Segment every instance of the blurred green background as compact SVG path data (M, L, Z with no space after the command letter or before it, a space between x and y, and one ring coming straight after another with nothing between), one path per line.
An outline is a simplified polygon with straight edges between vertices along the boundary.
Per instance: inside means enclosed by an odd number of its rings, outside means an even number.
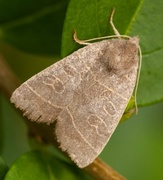
M101 0L96 2L92 0L88 3L88 0L71 1L45 0L38 1L2 0L0 3L0 52L13 70L23 82L33 75L55 62L63 56L67 55L79 47L74 42L72 38L72 33L75 27L80 38L85 39L107 35L113 33L108 23L108 17L113 6L116 10L114 21L121 34L139 35L143 56L143 64L138 93L138 98L139 112L127 121L120 123L108 144L101 154L100 157L111 166L130 180L163 180L163 129L163 105L162 101L163 97L163 40L163 23L162 19L163 3L161 0L154 1L148 0L141 1L136 0L130 1L131 0L123 1ZM4 95L1 92L0 97L0 150L1 156L9 168L17 158L24 153L30 150L28 143L27 130L22 118Z

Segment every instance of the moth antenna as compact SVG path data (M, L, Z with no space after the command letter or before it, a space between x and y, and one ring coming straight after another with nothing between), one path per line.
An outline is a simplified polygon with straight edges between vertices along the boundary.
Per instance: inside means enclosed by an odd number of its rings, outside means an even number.
M113 22L113 18L115 10L116 9L113 9L110 16L110 23L116 36L119 38L121 38L121 36L117 29L116 28Z
M141 67L142 63L142 54L140 46L138 47L139 51L139 63L137 76L135 88L134 94L135 100L136 115L138 112L137 99L137 93L138 87L140 76Z
M77 32L75 32L73 36L73 37L76 43L77 42L79 44L83 45L87 45L92 44L87 42L97 41L95 40L101 40L113 38L117 38L117 35L115 35L100 37L95 38L84 40L79 40L76 35L75 33ZM124 38L129 39L132 37L125 35L120 35L120 38Z
M73 39L74 39L76 43L83 45L88 45L91 44L86 41L87 40L82 40L78 39L76 31L74 31L73 35Z
M88 42L99 40L113 38L128 38L129 40L130 36L124 35L120 35L120 34L117 29L116 29L114 24L113 21L113 17L115 10L116 9L113 9L110 16L110 23L112 27L115 34L116 35L107 36L103 37L99 37L85 40L82 40L78 39L76 31L76 29L73 34L73 39L74 39L76 43L83 45L87 45L91 44Z

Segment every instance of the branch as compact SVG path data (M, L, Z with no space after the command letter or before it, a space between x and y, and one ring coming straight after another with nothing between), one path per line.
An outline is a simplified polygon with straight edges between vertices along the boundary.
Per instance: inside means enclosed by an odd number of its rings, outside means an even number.
M125 180L125 178L119 174L110 167L103 162L103 161L98 158L96 158L96 160L91 164L82 170L84 170L85 171L95 179L100 180ZM0 57L0 88L9 100L13 91L20 85L20 81L8 66L5 62L1 54ZM48 126L45 124L38 124L34 122L32 122L28 120L24 116L24 119L28 127L30 134L33 134L40 139L50 143L56 146L58 146L57 142L55 141L54 134L54 126L55 124Z

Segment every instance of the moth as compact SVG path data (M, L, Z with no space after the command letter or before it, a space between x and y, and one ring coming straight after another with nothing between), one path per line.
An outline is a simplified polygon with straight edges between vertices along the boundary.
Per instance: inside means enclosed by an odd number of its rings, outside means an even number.
M62 150L67 152L72 160L81 168L85 167L92 163L101 152L110 138L118 124L132 95L138 78L140 66L139 63L139 52L140 50L138 37L133 37L123 36L119 34L112 21L113 12L110 19L110 22L116 35L112 39L102 40L98 42L90 43L87 41L79 41L75 35L74 37L75 41L86 46L78 50L35 75L25 82L12 93L11 102L15 104L15 106L23 111L25 116L26 116L33 121L50 124L56 121L55 134Z

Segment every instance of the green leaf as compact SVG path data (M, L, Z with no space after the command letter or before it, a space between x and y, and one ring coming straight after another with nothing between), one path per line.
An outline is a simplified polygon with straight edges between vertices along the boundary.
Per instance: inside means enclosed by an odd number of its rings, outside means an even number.
M62 161L60 161L53 156L52 154L46 152L35 150L37 151L32 151L25 154L19 157L12 166L8 172L5 178L5 180L28 180L30 179L35 180L39 179L40 180L47 180L51 179L56 180L65 180L63 179L70 180L77 180L83 179L87 180L91 178L89 178L79 170L79 169L72 165Z
M3 180L5 176L6 172L7 174L8 168L7 166L1 157L0 158L0 180Z
M138 91L137 97L139 106L144 106L149 104L156 103L163 100L163 70L163 63L162 59L163 55L163 43L162 39L163 25L163 13L162 15L163 7L163 1L159 0L155 3L151 0L144 0L124 1L116 0L118 1L107 0L93 1L81 0L77 3L75 0L71 0L67 12L64 27L62 39L62 56L66 56L80 47L74 41L72 37L72 32L76 30L78 38L82 40L97 37L107 36L114 34L109 23L109 17L112 8L115 8L115 14L113 20L116 27L121 34L127 34L133 36L138 35L140 38L140 45L142 49L143 58L142 67Z
M154 103L156 103L163 100L163 67L163 63L162 59L163 55L163 40L162 42L163 36L162 34L163 30L163 20L162 22L163 16L162 12L163 10L163 1L159 0L155 3L154 4L152 0L145 0L141 10L131 30L132 34L136 34L139 35L140 39L140 44L142 49L143 57L141 76L140 79L138 93L138 103L142 106Z
M140 8L141 0L137 0L129 1L126 4L126 1L122 1L102 0L98 1L90 0L88 4L87 0L79 0L77 4L75 0L71 0L69 4L66 16L63 33L62 40L62 55L65 56L73 51L77 48L77 46L72 37L72 33L75 29L76 30L78 38L82 40L84 39L88 39L96 37L107 36L113 34L113 30L110 26L109 20L110 14L113 8L115 8L114 22L115 22L117 28L121 34L124 34L136 11Z
M16 0L12 1L8 0L0 1L0 39L9 43L14 46L30 53L45 54L47 55L60 54L60 42L65 12L67 6L68 0L61 0L63 1L57 0L39 0L34 1L30 0Z

